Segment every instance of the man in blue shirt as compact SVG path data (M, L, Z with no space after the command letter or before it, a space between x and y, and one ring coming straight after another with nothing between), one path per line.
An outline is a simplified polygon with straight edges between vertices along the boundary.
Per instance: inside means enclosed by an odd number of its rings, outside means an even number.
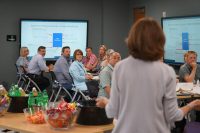
M34 56L33 56L29 64L28 69L28 75L35 83L36 81L36 83L40 89L40 90L44 90L45 89L50 85L49 80L45 77L43 77L42 72L49 72L49 68L46 65L46 61L45 63L44 57L46 53L46 47L42 46L39 47L37 52L39 52Z
M56 62L54 66L54 69L53 70L56 76L56 78L62 85L64 87L67 89L71 89L72 87L72 79L69 73L69 68L71 64L70 55L70 47L67 46L62 48L62 53L60 57Z

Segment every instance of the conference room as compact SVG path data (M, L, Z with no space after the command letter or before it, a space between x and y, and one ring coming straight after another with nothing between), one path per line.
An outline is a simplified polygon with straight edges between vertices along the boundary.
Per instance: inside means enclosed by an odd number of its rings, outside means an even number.
M110 97L104 98L98 96L98 92L100 80L100 68L85 73L93 75L94 79L89 81L92 89L97 88L94 92L95 96L89 97L81 91L77 90L78 95L73 95L77 92L70 92L72 101L76 103L75 99L79 96L84 99L91 100L94 107L104 111L104 115L108 120L113 119L106 124L95 124L93 119L97 120L99 116L91 115L92 122L89 124L81 124L75 120L72 123L71 127L65 130L54 130L46 119L44 124L33 124L27 121L22 108L20 113L16 113L8 111L4 113L0 118L0 128L1 132L64 132L78 132L82 133L87 132L95 133L100 132L127 132L142 133L146 131L153 132L180 133L184 132L189 133L193 130L199 131L200 125L200 115L198 107L200 97L198 74L199 76L200 48L199 41L200 21L199 0L188 1L186 0L181 1L165 0L166 1L150 0L74 0L27 0L20 0L16 1L10 0L0 1L0 14L1 18L0 25L1 32L0 37L0 59L1 63L0 78L0 85L8 91L9 106L14 104L9 92L14 86L19 84L19 77L25 79L26 88L19 85L23 90L31 92L33 87L40 89L32 78L21 75L19 76L16 67L16 62L20 55L20 48L27 47L29 51L27 59L30 61L38 52L38 47L44 46L46 51L45 55L41 58L45 60L46 66L55 65L56 61L63 55L62 48L66 46L70 46L70 64L74 61L74 54L77 49L81 49L83 58L87 55L86 47L91 47L93 53L98 60L100 46L105 44L106 50L111 49L120 54L121 60L117 61L116 65L111 67L113 73L109 80L110 84ZM172 83L171 90L175 103L169 109L180 110L184 108L182 114L186 115L182 120L167 119L164 108L161 112L154 114L163 114L162 121L160 116L156 120L137 114L139 111L144 114L150 114L151 109L146 108L152 105L158 107L148 99L148 94L158 94L164 98L160 100L159 109L163 100L168 96L157 92L153 93L146 91L144 97L138 93L127 93L125 88L132 88L137 90L145 86L151 86L148 83L155 80L160 69L167 69L168 72L163 72L159 83L151 82L155 85L162 84L168 80L168 75L172 74L169 83ZM138 34L131 36L136 31L136 27L142 22L141 19L158 23L159 27L156 31L161 28L160 35L163 33L165 37L163 44L163 54L160 59L162 58L163 62L157 59L146 60L135 55L132 46L134 38ZM195 60L195 70L193 80L189 82L182 82L179 71L181 67L185 65L184 55L189 51L193 51L196 53ZM60 86L59 82L54 82L55 79L50 72L43 73L49 80L51 87L47 87L48 98L50 99L53 92L52 85L58 85L52 99L46 103L59 102L55 98ZM128 69L129 62L123 72L121 70L123 63L131 57L137 60L144 60L144 62L158 63L151 73L145 68L149 65L139 62ZM116 105L117 114L110 114L112 98L119 96ZM17 102L18 108L28 107L29 93L26 97L26 107L23 102ZM137 73L137 78L129 77L125 70L130 72L131 76ZM131 116L123 122L123 114L128 114ZM156 53L153 46L149 48L151 52ZM162 123L159 128L155 128L156 123ZM136 84L127 87L129 82ZM127 99L120 95L126 93ZM86 114L81 116L86 116L86 121L90 121ZM126 72L126 76L123 78L123 82L120 80ZM142 85L138 88L136 83L141 83ZM40 90L42 95L46 93L42 89ZM76 104L76 109L82 108ZM125 102L123 107L119 104ZM147 35L142 41L147 40ZM102 101L102 106L97 103ZM143 33L141 29L138 33ZM62 91L58 93L68 93ZM134 111L134 107L139 108ZM124 101L128 99L129 103ZM136 66L140 64L142 67ZM143 74L147 76L142 77ZM124 90L121 86L123 84ZM189 75L193 69L191 69Z

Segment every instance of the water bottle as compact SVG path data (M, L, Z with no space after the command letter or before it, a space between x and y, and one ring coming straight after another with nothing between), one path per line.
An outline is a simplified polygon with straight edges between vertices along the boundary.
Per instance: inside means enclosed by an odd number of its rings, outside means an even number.
M49 98L46 90L44 90L43 93L43 106L46 108L48 106L48 102Z
M33 87L32 90L33 96L38 96L38 93L35 87Z
M9 90L9 96L14 96L15 95L15 91L14 93L15 89L15 88L13 84L12 84Z
M21 96L25 96L26 94L24 90L20 87L19 90Z
M14 91L14 96L18 97L22 96L21 95L18 85L15 85L14 88L15 88Z
M28 100L28 107L31 108L35 105L35 99L32 92L30 92Z
M19 89L19 87L17 84L15 85L14 86L15 89Z
M38 92L38 96L36 98L36 102L37 106L43 106L43 97L41 92Z

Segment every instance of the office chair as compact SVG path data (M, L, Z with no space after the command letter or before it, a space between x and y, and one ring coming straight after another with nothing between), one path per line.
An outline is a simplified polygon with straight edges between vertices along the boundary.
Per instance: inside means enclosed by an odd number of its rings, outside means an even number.
M32 87L30 88L35 87L36 87L36 88L40 93L41 91L37 84L28 76L27 77L27 73L24 67L23 66L19 66L19 68L15 63L16 70L17 68L17 73L18 79L17 84L18 86L23 88L25 90L23 91L29 92L29 88ZM20 67L21 71L20 73L19 69Z
M70 94L68 90L64 87L57 81L55 80L53 84L53 90L49 100L49 102L53 101L55 103L57 101L59 96L60 96L60 92L63 90L65 92L66 92L70 99L69 103L70 102L73 102L81 100L81 98L85 100L91 100L91 98L87 95L84 94L84 91L83 93L80 89L76 88L73 84L73 86L71 90L75 93L72 95ZM52 100L54 96L55 96L54 100ZM58 90L57 92L56 94L56 90Z
M50 97L49 101L52 101L53 97L54 96L55 96L55 100L54 98L53 102L57 102L56 101L58 98L62 90L67 93L68 97L69 95L70 101L68 102L72 102L79 101L81 98L85 100L89 100L92 99L88 96L89 94L89 92L84 92L77 88L74 83L72 76L70 74L70 76L72 80L72 86L71 91L73 91L73 94L70 94L67 88L64 87L56 80L53 81L52 89L52 93Z
M24 88L24 86L27 80L26 79L24 76L24 73L20 72L18 67L17 64L14 64L17 72L17 77L18 81L17 79L17 85L23 88ZM22 68L21 70L23 70ZM20 67L21 67L21 66L20 65Z
M54 80L52 84L52 93L50 97L49 102L53 101L54 103L57 101L59 96L62 96L60 94L62 90L69 96L70 100L69 102L72 102L72 98L73 100L72 96L67 89L62 86L57 80ZM55 97L54 100L53 99L53 97Z
M74 96L73 94L72 102L78 101L82 99L87 100L91 100L90 96L89 95L89 90L85 91L81 91L80 89L76 87L74 83L73 78L71 75L72 74L69 74L72 80L72 84L73 82L72 86L73 86L71 90L74 91Z

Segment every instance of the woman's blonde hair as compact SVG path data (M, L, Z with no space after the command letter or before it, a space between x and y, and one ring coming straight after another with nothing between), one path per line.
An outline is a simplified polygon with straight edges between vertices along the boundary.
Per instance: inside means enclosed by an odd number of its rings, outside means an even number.
M25 51L29 49L26 47L21 47L20 50L20 56L24 57L25 55Z

